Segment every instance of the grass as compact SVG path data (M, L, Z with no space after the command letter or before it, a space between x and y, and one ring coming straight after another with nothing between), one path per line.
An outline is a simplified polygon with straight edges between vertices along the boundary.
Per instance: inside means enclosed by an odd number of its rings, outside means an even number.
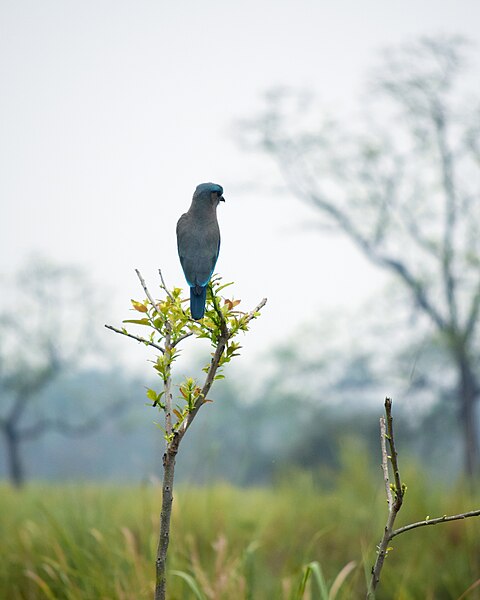
M357 599L365 596L366 580L384 524L386 507L380 472L372 476L357 452L351 452L343 471L327 478L301 473L285 474L273 488L238 489L222 482L206 488L181 486L175 495L169 563L169 599L236 600ZM83 484L61 485L31 484L19 492L4 484L0 486L0 598L7 600L53 599L58 600L140 600L153 597L154 560L159 524L160 489L156 487L112 487ZM378 599L413 600L474 599L480 597L480 519L470 519L409 532L397 538L384 566ZM403 477L409 486L398 524L479 507L480 498L473 499L461 486L447 490L429 486L420 472L404 468Z

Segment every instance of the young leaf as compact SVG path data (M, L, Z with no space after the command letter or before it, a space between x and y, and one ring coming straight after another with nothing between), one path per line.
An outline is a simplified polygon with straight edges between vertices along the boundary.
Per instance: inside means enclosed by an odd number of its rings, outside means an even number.
M148 308L144 304L131 299L131 302L133 306L133 308L139 312L145 313L148 312Z
M126 323L131 323L143 325L150 325L150 323L148 319L147 318L143 318L141 319L134 319L124 320L121 322Z
M156 402L159 396L158 395L153 389L147 389L147 390L146 394L148 398L154 402Z

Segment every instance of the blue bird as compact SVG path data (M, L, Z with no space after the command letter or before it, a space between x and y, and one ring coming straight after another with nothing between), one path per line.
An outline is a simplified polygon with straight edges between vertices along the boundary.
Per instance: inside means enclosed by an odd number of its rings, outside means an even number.
M188 211L180 217L176 227L178 252L180 260L187 282L190 287L190 306L193 319L198 320L204 317L206 298L206 289L214 270L219 253L220 245L220 233L216 211L219 202L224 200L222 186L211 182L198 185L194 192L191 205Z

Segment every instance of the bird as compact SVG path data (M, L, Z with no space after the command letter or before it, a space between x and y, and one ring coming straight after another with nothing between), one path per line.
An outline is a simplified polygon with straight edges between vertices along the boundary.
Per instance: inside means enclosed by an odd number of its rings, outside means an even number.
M202 319L205 313L206 295L206 289L214 270L218 258L220 246L220 232L217 217L217 207L220 201L225 201L223 194L223 187L215 183L209 182L199 184L195 190L190 207L179 219L176 228L178 253L183 271L187 282L190 288L190 306L192 318L196 320Z

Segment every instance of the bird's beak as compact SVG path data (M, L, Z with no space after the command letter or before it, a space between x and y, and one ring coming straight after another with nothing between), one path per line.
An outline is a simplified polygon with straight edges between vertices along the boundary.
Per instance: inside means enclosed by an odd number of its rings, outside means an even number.
M219 201L221 201L225 202L225 198L222 196L220 196Z

